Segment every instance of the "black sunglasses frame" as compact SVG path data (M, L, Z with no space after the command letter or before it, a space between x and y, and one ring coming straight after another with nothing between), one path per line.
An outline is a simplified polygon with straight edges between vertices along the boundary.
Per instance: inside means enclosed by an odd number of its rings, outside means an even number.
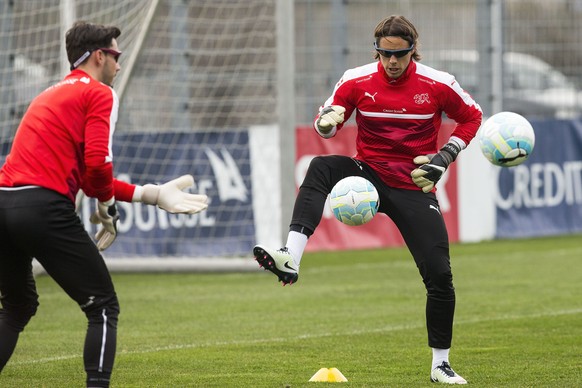
M414 44L412 44L409 48L397 50L391 50L383 49L378 47L377 42L374 42L374 47L377 52L381 55L386 58L392 58L390 57L394 56L397 58L401 58L405 56L411 52L414 48Z
M122 53L123 52L108 48L99 48L95 50L100 50L108 54L112 55L116 63L117 62L118 62L120 56L121 56Z
M70 69L71 71L75 69L85 61L91 54L93 52L97 50L100 50L113 56L114 59L116 63L118 62L120 55L121 57L122 52L109 48L97 48L89 50L88 50L78 59L71 65Z

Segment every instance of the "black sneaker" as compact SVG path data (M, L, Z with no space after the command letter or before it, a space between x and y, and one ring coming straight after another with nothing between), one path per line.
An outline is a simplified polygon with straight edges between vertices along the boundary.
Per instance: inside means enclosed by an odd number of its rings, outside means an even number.
M298 280L298 276L299 266L296 265L286 247L280 249L276 251L257 244L253 249L253 253L258 264L266 270L268 270L275 274L283 284L283 285L296 283Z

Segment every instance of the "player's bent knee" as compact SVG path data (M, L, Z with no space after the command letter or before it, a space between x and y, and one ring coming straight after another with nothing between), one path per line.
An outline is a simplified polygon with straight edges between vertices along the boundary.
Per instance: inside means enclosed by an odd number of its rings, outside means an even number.
M445 299L449 299L450 297L454 297L455 292L454 290L452 273L450 269L439 269L435 267L427 266L420 271L427 291L428 296Z
M428 296L435 297L441 299L447 299L454 298L455 292L452 279L452 274L449 270L448 272L436 273L432 273L428 274L428 278L424 281L427 291Z
M88 305L81 305L82 310L84 311L90 323L102 323L106 320L110 325L116 326L118 317L120 310L119 303L117 297L115 295L105 298L93 298L91 303Z
M17 332L22 332L30 320L36 313L39 303L36 301L33 303L22 305L13 305L5 303L3 304L3 308L0 312L2 319L5 323L7 325Z
M311 160L303 182L301 187L310 187L322 192L330 193L332 187L335 182L330 179L333 174L333 169L331 165L329 156L316 156Z
M310 172L321 171L325 171L329 170L329 165L326 161L326 156L315 156L311 161L308 168L308 173Z
M435 281L432 283L435 285L435 289L441 294L448 295L454 295L454 290L452 278L452 274L449 270L449 272L437 275Z

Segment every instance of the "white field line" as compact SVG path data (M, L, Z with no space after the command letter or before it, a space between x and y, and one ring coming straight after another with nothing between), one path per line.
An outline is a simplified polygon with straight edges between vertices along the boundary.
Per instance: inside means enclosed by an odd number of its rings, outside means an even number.
M354 330L345 332L341 332L318 334L305 334L292 337L280 337L249 340L219 341L204 343L182 344L171 345L147 349L143 349L128 351L121 351L116 354L120 355L143 354L174 350L239 345L249 345L265 343L277 343L307 339L331 337L338 336L361 335L376 333L384 333L424 328L424 324L413 324L411 325L397 325L368 330ZM557 316L573 315L582 313L582 308L577 309L561 310L550 312L518 315L507 314L485 319L478 318L455 321L455 326L461 325L495 321L507 321L523 319L527 318L532 319ZM31 364L46 363L77 358L81 358L81 354L50 357L16 362L10 363L13 365L26 365Z

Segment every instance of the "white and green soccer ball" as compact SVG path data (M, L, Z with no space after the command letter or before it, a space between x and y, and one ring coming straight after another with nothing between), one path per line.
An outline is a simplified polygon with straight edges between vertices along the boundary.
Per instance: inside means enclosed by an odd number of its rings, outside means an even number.
M365 178L357 176L351 176L342 179L334 186L330 194L330 207L335 217L344 224L352 226L358 226L368 223L376 215L379 205L379 196L377 191L373 184Z
M533 128L527 119L517 113L509 112L500 112L488 118L480 129L478 136L482 153L494 165L505 167L510 167L518 165L524 162L531 154L534 148L535 142L535 134Z

